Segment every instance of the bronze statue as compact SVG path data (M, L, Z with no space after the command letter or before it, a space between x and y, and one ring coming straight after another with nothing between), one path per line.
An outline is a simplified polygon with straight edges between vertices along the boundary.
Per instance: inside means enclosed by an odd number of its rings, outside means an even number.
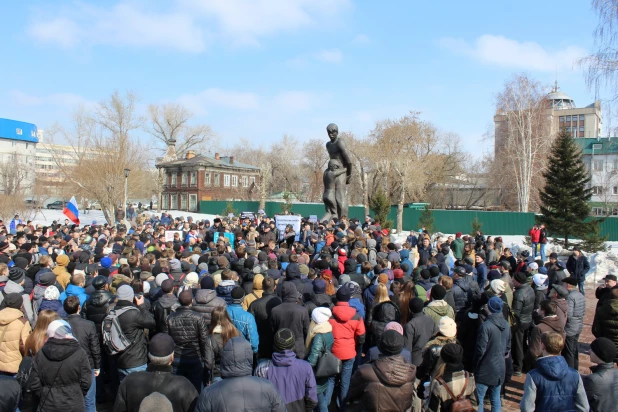
M347 190L346 185L350 183L352 168L349 153L343 141L338 138L338 126L332 123L327 126L327 131L330 141L325 144L330 158L327 169L324 172L323 178L324 188L323 201L326 209L326 213L322 219L327 221L334 217L341 219L343 216L348 217L348 207Z

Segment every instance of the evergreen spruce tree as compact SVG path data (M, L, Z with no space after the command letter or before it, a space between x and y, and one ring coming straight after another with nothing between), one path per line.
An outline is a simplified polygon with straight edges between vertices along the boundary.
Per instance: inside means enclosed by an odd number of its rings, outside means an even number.
M434 230L434 218L431 210L428 205L425 205L424 209L422 211L418 221L419 228L425 228L426 231L431 234Z
M596 237L597 242L605 241L598 236L598 220L587 221L590 211L589 201L591 196L591 189L586 187L590 181L589 174L583 162L581 151L568 131L563 127L558 134L552 146L547 169L543 174L546 182L544 188L540 191L541 209L542 216L537 216L537 222L546 226L548 233L563 238L563 247L568 248L570 238L586 239L595 241L589 237Z
M378 190L371 198L369 202L369 207L374 213L374 217L376 222L380 223L382 228L390 228L392 223L392 222L387 219L391 208L391 203L389 199L386 195L382 190Z
M469 234L469 235L474 236L476 236L478 230L480 232L483 224L478 218L479 217L475 217L471 222L472 230Z

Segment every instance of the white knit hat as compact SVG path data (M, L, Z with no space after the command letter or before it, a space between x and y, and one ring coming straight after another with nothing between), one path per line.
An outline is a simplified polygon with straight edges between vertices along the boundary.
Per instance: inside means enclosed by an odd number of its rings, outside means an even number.
M197 288L198 284L199 278L198 274L195 272L192 272L188 273L184 280L183 284L186 286L190 286L192 288Z
M158 287L160 287L163 282L164 281L169 278L167 274L165 273L161 273L157 275L155 279L155 282Z
M533 276L533 282L538 286L543 286L545 282L548 278L548 277L549 276L538 273Z
M60 293L56 286L51 285L46 288L44 294L44 299L47 300L57 300L59 299Z
M447 316L444 316L440 318L438 326L439 331L443 336L450 337L455 337L457 333L457 328L456 324L454 320Z
M503 293L506 289L506 283L503 281L499 279L495 279L491 281L490 286L492 290L496 293Z
M331 318L332 314L331 310L329 308L321 307L317 307L312 311L312 315L311 316L313 321L317 324L321 324L328 321Z

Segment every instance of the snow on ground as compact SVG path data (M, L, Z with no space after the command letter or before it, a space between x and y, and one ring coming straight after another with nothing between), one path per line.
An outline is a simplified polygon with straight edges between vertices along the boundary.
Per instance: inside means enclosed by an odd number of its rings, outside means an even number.
M63 223L66 217L62 212L62 210L54 210L42 209L35 213L33 212L26 220L31 220L36 224L50 225L55 220ZM101 210L92 210L86 215L83 210L79 210L79 217L82 225L87 224L91 224L94 220L98 224L102 224L106 222L104 215ZM191 213L182 211L168 211L172 217L184 216L185 218L191 216L195 220L209 219L211 222L217 216L210 214ZM153 214L160 215L160 213L147 211L145 211L146 216L149 217Z

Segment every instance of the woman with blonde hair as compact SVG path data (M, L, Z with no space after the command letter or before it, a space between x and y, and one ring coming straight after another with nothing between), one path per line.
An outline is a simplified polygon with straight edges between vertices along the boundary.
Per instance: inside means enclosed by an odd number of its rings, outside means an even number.
M48 325L55 320L59 320L60 318L57 313L51 310L42 310L38 315L37 322L34 329L27 339L26 338L24 353L25 351L25 356L30 356L34 357L43 346L45 342Z
M383 333L385 325L390 322L401 322L401 317L399 307L390 299L388 289L385 285L380 283L378 285L372 308L367 319L367 332L368 338L367 340L369 347L377 346Z

